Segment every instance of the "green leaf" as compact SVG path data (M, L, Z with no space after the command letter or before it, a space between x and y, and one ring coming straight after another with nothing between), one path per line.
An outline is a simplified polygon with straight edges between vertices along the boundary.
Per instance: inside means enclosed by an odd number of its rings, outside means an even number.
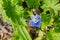
M29 8L38 8L40 4L39 1L41 0L31 0L33 1L29 0L26 0L26 2Z
M60 3L56 5L55 8L56 10L60 10Z
M20 20L22 24L22 25L27 26L26 21L24 18L20 18Z
M58 0L51 0L51 5L55 6L53 5L55 5L60 1Z

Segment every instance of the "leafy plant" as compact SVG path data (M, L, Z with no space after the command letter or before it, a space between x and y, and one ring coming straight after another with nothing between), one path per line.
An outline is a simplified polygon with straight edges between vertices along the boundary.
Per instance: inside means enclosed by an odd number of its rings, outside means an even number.
M7 17L4 19L9 18L7 20L9 20L9 22L11 22L14 27L14 32L13 35L15 38L12 39L12 40L31 40L30 35L28 33L25 27L26 25L25 21L23 21L24 19L23 18L21 19L21 17L23 17L23 13L24 11L22 6L20 6L17 3L18 0L12 0L11 2L10 0L2 0L3 1L3 7L6 13L5 14L7 15L5 17ZM17 8L17 7L19 7ZM4 14L3 14L4 15ZM10 19L10 20L9 19ZM24 23L24 24L23 24ZM21 26L22 25L22 26Z
M14 36L12 39L13 40L32 40L32 39L26 29L27 23L26 25L26 21L25 23L26 19L30 19L30 16L32 13L30 8L38 9L40 10L42 8L43 10L44 11L40 14L42 22L41 27L42 30L39 29L39 36L34 40L42 40L40 39L44 40L45 39L42 37L46 37L45 38L47 40L59 40L60 34L60 18L59 20L60 16L58 16L59 14L58 15L58 10L60 10L60 5L59 0L1 0L0 3L0 14L1 12L3 16L3 20L5 20L12 24L14 29L13 37ZM54 25L54 28L50 29L46 34L47 35L43 36L43 34L44 31L46 27L50 26L53 25ZM25 8L22 4L25 4L23 3L24 1L27 5L25 6L29 6ZM41 1L42 3L43 4L40 3ZM3 6L3 10L2 8ZM2 6L1 7L1 5L2 5ZM57 37L57 38L56 39L56 37ZM40 9L39 9L39 8L40 8Z

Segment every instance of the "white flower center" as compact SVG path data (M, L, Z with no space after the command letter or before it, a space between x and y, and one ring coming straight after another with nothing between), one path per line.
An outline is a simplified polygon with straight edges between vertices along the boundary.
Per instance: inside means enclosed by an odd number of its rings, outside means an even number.
M39 19L35 18L31 20L35 23L39 22L38 21L38 20Z

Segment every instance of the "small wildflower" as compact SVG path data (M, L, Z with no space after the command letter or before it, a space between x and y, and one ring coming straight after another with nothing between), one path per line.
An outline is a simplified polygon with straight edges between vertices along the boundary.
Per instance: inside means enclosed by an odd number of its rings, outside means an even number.
M37 14L35 15L31 15L31 19L30 22L29 22L32 27L39 27L41 24L41 17Z

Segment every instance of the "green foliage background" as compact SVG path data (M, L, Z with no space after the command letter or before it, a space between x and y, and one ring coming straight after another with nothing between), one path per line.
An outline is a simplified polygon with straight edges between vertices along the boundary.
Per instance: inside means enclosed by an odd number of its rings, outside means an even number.
M39 7L43 9L43 11L40 15L42 20L41 29L43 30L47 27L46 26L54 25L54 29L52 29L47 33L46 34L45 38L46 36L45 40L60 40L59 37L60 39L60 16L58 14L58 10L60 10L60 4L59 2L58 4L59 0L0 0L0 12L3 16L3 20L5 20L12 24L14 29L14 33L13 34L14 38L11 39L14 40L32 40L32 39L26 29L26 26L28 26L25 21L27 20L25 19L31 19L29 17L32 13L30 10L30 9L35 8L35 9L39 9ZM34 40L41 40L45 39L43 37L43 33L42 35L43 31L40 30L39 31L39 36ZM22 2L26 2L26 6L27 5L25 8L22 4L24 3ZM46 12L48 11L51 12L47 14ZM42 3L42 4L41 5L41 3Z

